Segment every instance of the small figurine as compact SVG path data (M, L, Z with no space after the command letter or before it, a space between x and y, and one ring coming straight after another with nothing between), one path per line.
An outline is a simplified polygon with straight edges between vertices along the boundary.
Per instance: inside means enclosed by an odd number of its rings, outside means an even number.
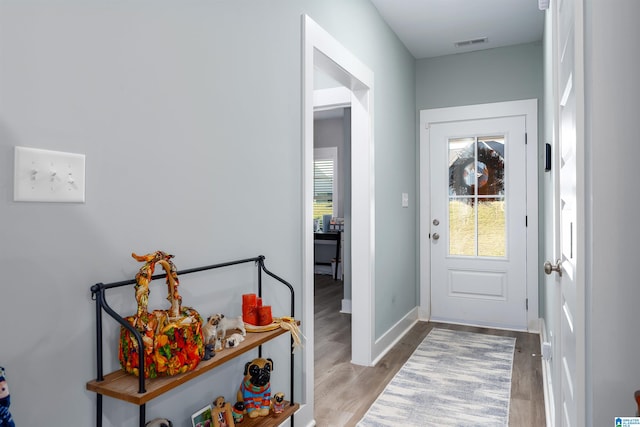
M10 395L7 382L5 376L5 372L4 368L0 367L0 427L15 427L15 423L13 419L9 410L10 402Z
M173 425L171 421L165 418L155 418L145 424L145 427L173 427Z
M223 340L226 338L226 334L228 330L236 329L239 330L242 336L246 336L246 330L241 316L230 318L226 317L222 314L214 314L209 318L211 322L216 325L217 331L221 331L221 337Z
M238 393L238 400L243 402L249 418L255 418L261 416L268 416L270 411L271 401L270 375L273 370L273 363L272 359L256 358L251 361L246 363L244 371L244 378L240 386Z
M273 398L273 411L275 414L279 414L283 412L284 412L285 407L285 403L284 398L285 396L283 392L276 392Z
M214 350L217 352L223 350L224 347L223 346L222 341L220 337L216 337L215 340L214 346Z
M215 344L205 344L205 350L203 358L203 360L208 360L215 356L214 345Z
M236 402L233 408L233 414L234 422L237 424L242 422L244 418L245 407L243 402L237 401L239 402Z
M245 339L241 334L237 333L233 333L230 337L226 338L225 346L226 348L230 348L237 347L240 343L244 341Z
M214 316L210 316L207 320L207 322L203 324L202 328L204 341L203 341L205 345L210 344L214 342L217 335L217 320Z
M230 403L225 402L224 396L219 396L213 401L212 406L213 407L211 412L213 420L213 427L235 427L234 419Z

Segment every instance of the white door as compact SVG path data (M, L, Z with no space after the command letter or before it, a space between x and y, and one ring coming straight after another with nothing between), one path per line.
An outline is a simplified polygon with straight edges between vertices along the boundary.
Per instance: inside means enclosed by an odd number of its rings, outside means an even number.
M515 116L430 124L429 133L430 148L431 252L431 319L435 321L480 325L523 330L527 330L526 221L526 117Z
M583 332L582 312L578 308L577 276L579 267L578 260L579 213L577 207L577 123L578 115L577 102L575 54L576 55L575 4L573 0L556 3L556 43L557 85L558 147L558 154L556 186L556 196L554 202L554 211L556 216L555 239L556 260L548 260L545 264L545 273L556 274L558 290L557 306L555 310L558 320L555 324L557 356L555 367L556 376L552 382L560 388L555 390L556 425L569 426L584 425L584 418L578 412L582 399L579 385L582 381L577 365L577 339Z

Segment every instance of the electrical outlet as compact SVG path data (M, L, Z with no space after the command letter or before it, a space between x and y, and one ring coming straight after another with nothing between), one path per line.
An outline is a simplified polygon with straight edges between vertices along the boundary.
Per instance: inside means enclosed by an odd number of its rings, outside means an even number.
M85 155L16 146L15 151L14 174L14 201L33 202L58 202L85 203Z

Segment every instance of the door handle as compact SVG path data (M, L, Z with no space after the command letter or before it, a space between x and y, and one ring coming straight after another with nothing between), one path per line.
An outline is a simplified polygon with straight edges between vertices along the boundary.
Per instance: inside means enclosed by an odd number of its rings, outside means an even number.
M544 264L544 272L548 275L550 275L553 271L557 272L560 277L562 277L562 271L561 260L558 259L555 266L551 262L547 261Z
M432 233L432 239L434 240L438 240L440 236L439 235L438 233Z

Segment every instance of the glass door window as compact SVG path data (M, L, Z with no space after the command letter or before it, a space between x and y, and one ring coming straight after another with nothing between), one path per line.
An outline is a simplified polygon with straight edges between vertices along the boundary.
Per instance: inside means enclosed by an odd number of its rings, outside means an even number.
M505 136L476 136L475 137L453 138L448 140L449 165L449 256L486 257L506 257L506 216L505 212L507 197L505 190Z

